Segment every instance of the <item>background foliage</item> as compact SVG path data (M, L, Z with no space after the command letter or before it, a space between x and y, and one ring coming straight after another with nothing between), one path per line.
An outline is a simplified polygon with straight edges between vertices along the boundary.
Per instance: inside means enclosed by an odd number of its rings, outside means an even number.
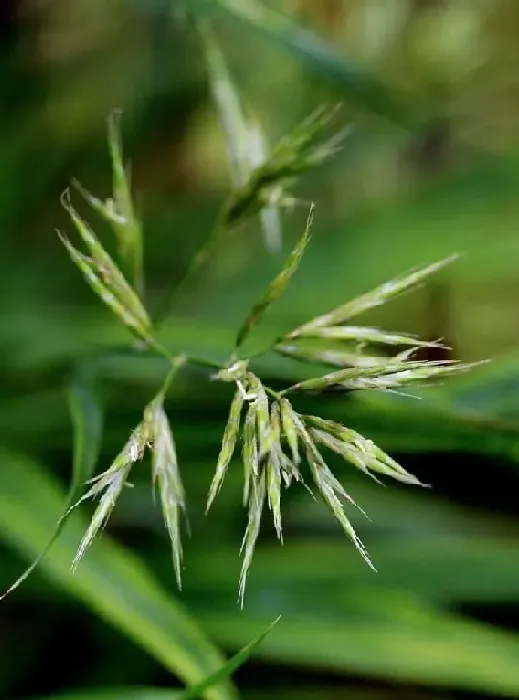
M182 593L178 593L160 509L152 505L146 476L123 494L106 531L72 576L69 567L86 522L86 513L76 513L39 569L0 608L0 695L10 698L166 699L183 680L191 684L219 666L224 652L238 651L281 613L282 618L235 677L244 698L363 699L518 696L519 692L519 525L516 500L519 456L519 329L517 322L519 183L519 7L515 0L278 0L260 5L254 0L196 0L188 9L212 18L238 90L273 142L322 102L343 102L341 118L355 127L338 157L305 178L296 195L316 202L313 241L289 290L254 335L259 347L286 330L403 271L459 251L467 253L424 288L370 315L369 323L435 338L442 336L464 362L492 357L494 362L424 393L421 401L368 391L349 399L319 399L320 410L376 440L433 489L425 492L393 483L385 490L333 465L373 522L351 515L380 572L375 576L346 542L327 512L293 489L285 504L286 544L281 549L268 527L262 535L250 574L244 611L237 606L238 550L245 517L240 506L241 474L231 473L209 517L203 514L230 398L230 388L208 382L205 369L193 369L179 377L166 407L174 429L191 518ZM116 106L124 109L125 145L143 218L149 302L157 310L209 229L229 186L225 145L209 93L201 44L183 3L160 0L10 2L1 5L0 265L2 396L0 404L0 575L6 589L44 545L60 515L70 477L73 433L67 397L69 380L81 357L129 340L73 269L53 230L70 226L58 200L73 175L98 195L109 194L110 170L105 147L105 119ZM234 232L205 269L191 279L172 308L161 338L172 349L225 360L241 320L280 265L279 257L268 253L255 221ZM100 465L107 465L121 447L163 377L164 363L116 353L99 363L96 393L104 413ZM273 386L305 377L305 368L270 355L258 365ZM96 407L89 405L73 415L91 431L77 462L96 457ZM306 209L283 216L283 251L289 251L305 225ZM225 682L206 691L214 698L232 697L235 691Z

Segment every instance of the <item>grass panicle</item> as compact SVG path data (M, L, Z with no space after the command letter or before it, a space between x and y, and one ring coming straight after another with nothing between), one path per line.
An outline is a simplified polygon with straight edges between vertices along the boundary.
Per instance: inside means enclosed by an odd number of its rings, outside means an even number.
M224 365L201 357L173 356L153 339L151 322L139 295L137 267L131 285L70 202L68 191L62 201L88 253L79 252L65 236L59 235L70 256L93 289L120 320L157 353L171 361L171 370L159 391L145 409L141 421L109 469L89 482L89 490L78 502L99 496L99 503L73 561L75 567L109 517L134 464L142 458L146 449L152 451L152 480L159 490L164 519L170 539L177 582L181 586L182 557L181 522L186 510L186 499L178 464L174 437L164 407L165 395L178 369L188 362L211 370L211 379L233 384L235 388L207 501L208 511L222 486L240 439L243 465L243 503L248 519L239 555L243 557L239 583L239 601L243 605L246 583L259 533L264 506L267 501L278 539L283 543L281 493L295 482L318 494L371 569L374 565L346 514L345 504L361 509L329 467L321 451L328 450L373 479L388 477L409 485L423 484L370 440L355 431L332 420L298 413L286 395L298 392L347 391L370 389L393 391L470 369L480 363L463 363L451 360L425 361L415 359L418 349L444 347L438 342L423 341L402 333L390 333L376 328L345 324L351 319L421 284L427 277L453 260L456 255L392 280L277 339L270 350L314 365L334 368L275 392L250 369L251 357L238 358L238 352L251 331L283 293L298 268L310 239L313 211L312 204L304 232L281 269L239 328L230 360ZM239 101L218 46L206 24L201 32L205 42L211 86L226 136L235 188L216 226L216 234L210 236L188 269L193 270L204 260L222 233L254 212L288 201L285 188L302 173L334 155L346 132L328 135L335 110L318 110L277 145L266 158L260 127L244 119ZM113 200L101 202L77 184L79 190L92 207L106 218L118 232L121 256L142 254L140 226L135 218L129 183L124 167L117 116L109 124L109 141L113 170Z
M347 131L341 130L328 137L332 121L338 109L323 108L316 111L300 124L275 147L261 165L252 171L246 183L232 193L222 213L221 224L225 229L234 226L267 205L292 206L294 202L293 198L285 193L286 186L311 169L320 165L335 154L339 149Z
M178 585L181 586L181 572L182 552L179 522L181 510L185 513L185 496L179 472L174 439L163 405L165 394L177 372L186 363L185 355L172 359L172 368L159 391L150 403L144 408L142 420L133 431L120 453L116 457L109 469L89 481L90 488L70 510L89 498L101 497L85 534L82 539L73 562L75 568L98 533L105 525L126 482L132 466L143 459L146 449L152 451L152 472L153 482L158 484L165 522L172 543L174 564Z
M209 85L225 140L232 185L235 190L245 186L252 172L263 164L268 157L268 149L265 136L257 119L246 118L238 92L233 82L222 50L208 21L200 22L198 26L206 59ZM282 234L280 212L274 200L282 195L282 188L273 188L270 197L270 203L260 209L259 213L261 226L266 247L269 252L279 252L281 248Z

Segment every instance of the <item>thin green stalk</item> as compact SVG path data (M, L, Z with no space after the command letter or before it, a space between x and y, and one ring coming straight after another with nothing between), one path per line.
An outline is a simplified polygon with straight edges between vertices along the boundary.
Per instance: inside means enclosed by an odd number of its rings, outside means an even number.
M223 216L221 214L215 227L209 231L208 235L190 261L181 276L164 306L157 314L155 320L155 327L157 328L166 322L174 304L185 285L196 271L207 262L209 258L223 237L229 231L222 225Z
M279 400L280 399L281 399L284 394L286 390L284 390L280 392L278 392L265 385L263 385L265 392L274 398Z

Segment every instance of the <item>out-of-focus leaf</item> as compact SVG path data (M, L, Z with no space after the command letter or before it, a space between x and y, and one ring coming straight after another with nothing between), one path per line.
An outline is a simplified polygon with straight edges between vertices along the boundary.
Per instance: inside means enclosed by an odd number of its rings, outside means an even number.
M519 640L517 636L440 611L420 602L414 595L398 591L385 590L383 596L377 588L344 585L341 595L332 596L322 587L314 588L312 596L306 595L303 600L293 599L290 587L276 585L275 580L256 595L249 593L247 610L241 613L232 612L231 596L226 602L192 605L206 625L220 642L232 646L240 646L260 620L264 621L274 608L283 612L283 623L269 637L258 653L259 658L294 665L303 666L310 662L315 667L391 679L428 685L460 688L516 698L519 691Z
M519 424L492 418L492 414L458 409L447 401L441 392L432 389L420 392L420 399L384 394L380 392L363 392L355 401L331 411L330 415L372 439L387 451L409 452L414 451L463 452L505 456L515 461L519 459Z
M178 690L172 690L161 688L143 688L122 687L109 689L99 688L92 688L87 692L69 693L35 698L32 700L181 700L182 696L182 691Z
M338 83L350 97L355 98L360 105L398 123L410 121L410 111L396 95L394 90L389 90L373 76L364 71L352 61L343 58L326 42L310 31L297 25L286 15L280 13L258 0L196 0L192 5L205 11L218 11L251 27L262 32L283 45L307 63L309 67Z
M370 543L370 551L379 571L376 577L367 567L360 566L356 558L342 541L305 540L299 543L295 541L282 550L273 544L259 547L256 556L257 567L249 585L249 594L252 600L259 600L266 590L285 600L286 593L296 605L305 606L319 589L327 591L327 599L324 604L331 613L335 604L339 612L344 603L344 597L351 588L377 589L382 599L388 590L401 590L439 604L455 604L467 602L513 602L519 599L519 550L518 533L509 538L499 534L483 534L465 535L461 532L452 533L453 527L451 522L448 534L435 531L425 504L423 508L428 515L428 526L412 540L406 535L412 525L412 512L406 512L400 524L403 537L395 535L381 542ZM234 587L237 567L235 550L231 547L220 546L192 566L189 575L190 585L197 590L202 590L207 569L212 571L211 586L216 595L224 592L230 596ZM390 519L399 520L395 514L399 501L398 497L390 500L387 514L380 518L374 518L374 525L383 529ZM474 521L467 518L466 528ZM413 499L416 511L420 504ZM444 512L439 508L438 519Z
M63 510L64 515L59 521L53 533L41 552L33 562L0 598L1 600L20 585L34 570L49 551L61 532L66 522L70 508L77 499L80 491L84 483L89 480L94 470L100 448L102 431L102 410L97 401L89 381L84 377L78 375L74 379L69 391L70 408L74 427L74 448L72 476L68 495Z
M224 665L214 673L209 676L199 684L182 692L179 697L183 700L194 700L203 695L204 691L209 688L224 680L242 665L252 654L281 618L278 618L268 625L264 631L251 642L244 647Z
M225 137L230 171L233 187L237 188L244 185L249 175L250 169L246 156L247 152L248 126L243 113L238 92L232 80L222 51L208 22L200 22L198 27L205 53L208 72L209 85L218 114L221 127Z
M65 694L36 698L30 700L181 700L181 691L153 688L143 688L139 689L122 687L110 689L95 689L87 693ZM273 687L269 683L269 691L270 697L282 698L284 700L337 700L337 690L328 686L303 688L296 686L289 688L284 684L279 687ZM355 700L393 700L392 691L377 691L369 688L364 692L355 689ZM265 700L265 688L248 690L246 696L247 700Z
M250 656L261 643L266 636L278 622L279 618L273 622L258 636L251 642L244 647L218 670L193 687L177 691L171 691L163 689L147 689L123 688L107 690L92 690L87 694L82 693L49 697L44 700L86 700L90 698L94 700L159 700L172 698L176 700L195 700L203 695L205 691L225 679L247 661Z
M74 512L68 520L68 524L41 565L42 571L60 587L66 590L149 652L167 668L188 683L196 684L222 666L223 659L190 616L175 599L162 590L140 561L106 537L95 545L76 575L69 570L77 542L86 528L85 520ZM31 557L42 548L59 511L61 498L60 490L38 465L16 454L2 453L0 457L0 537ZM204 695L209 700L229 700L237 696L229 682L223 682L218 686L207 690Z

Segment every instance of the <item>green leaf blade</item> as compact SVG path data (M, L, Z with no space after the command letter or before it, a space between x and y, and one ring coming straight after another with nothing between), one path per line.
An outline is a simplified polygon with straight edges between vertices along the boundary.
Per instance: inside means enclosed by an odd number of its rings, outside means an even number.
M76 575L70 571L70 563L75 553L76 543L86 528L85 519L75 512L68 518L68 524L41 566L42 571L58 586L67 591L147 651L168 669L189 684L197 684L221 667L224 660L180 603L162 589L142 562L130 552L117 545L106 535L96 543ZM0 456L0 537L31 557L43 547L48 529L52 529L62 498L60 489L39 465L19 455L2 452ZM235 690L229 682L224 682L205 691L203 696L209 700L236 700Z
M0 601L22 584L38 566L47 554L63 530L70 512L70 508L77 499L83 484L90 479L94 471L100 450L102 431L102 410L96 399L89 381L83 377L77 376L73 381L69 390L69 398L72 420L74 428L74 445L72 475L68 494L63 509L63 515L59 520L54 531L40 553L32 563L10 587L0 597Z
M237 335L235 343L235 349L239 349L251 331L259 322L263 316L281 295L297 270L310 239L310 231L313 220L313 213L314 207L312 204L308 217L305 229L302 235L287 260L283 268L270 284L265 292L255 304L242 325Z

